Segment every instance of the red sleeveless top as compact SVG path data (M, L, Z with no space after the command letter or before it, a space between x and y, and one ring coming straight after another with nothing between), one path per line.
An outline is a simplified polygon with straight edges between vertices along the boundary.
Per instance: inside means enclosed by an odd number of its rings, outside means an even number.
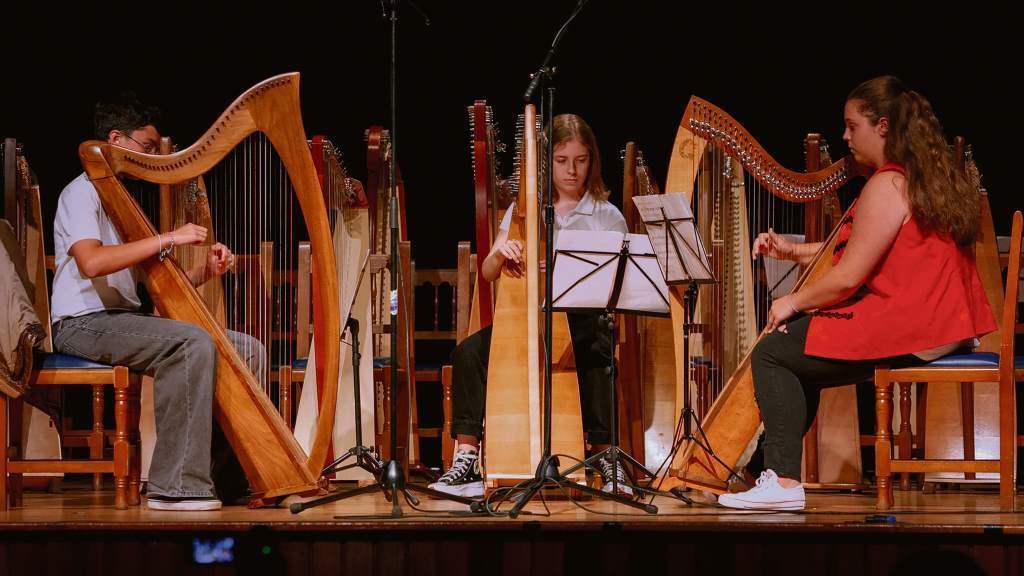
M973 250L961 250L949 235L923 231L912 215L903 225L891 246L856 293L845 301L820 309L812 314L807 334L805 353L812 356L849 360L865 360L905 355L979 336L995 330L997 325L977 272ZM833 266L840 260L851 233L856 210L856 201L841 223L833 255ZM904 174L903 166L888 162L875 173L894 171Z

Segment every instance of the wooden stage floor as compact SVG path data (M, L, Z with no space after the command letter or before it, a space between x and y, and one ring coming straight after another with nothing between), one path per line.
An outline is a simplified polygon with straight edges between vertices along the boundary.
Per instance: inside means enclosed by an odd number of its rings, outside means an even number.
M1020 574L1024 568L1024 505L1013 512L999 511L996 491L896 492L896 507L878 519L873 494L810 492L807 511L769 513L726 510L715 505L688 505L659 497L659 514L653 515L603 501L547 500L548 511L536 500L518 520L467 514L466 506L424 498L417 511L403 502L404 518L390 519L391 506L380 494L367 494L293 515L286 507L254 510L232 505L216 512L160 512L138 507L123 511L112 510L113 491L92 492L86 484L75 484L56 494L26 492L24 507L0 513L0 573L116 574L247 573L256 567L274 566L274 572L301 574L477 574L482 570L497 574L635 573L642 566L682 573L891 574L911 558L939 561L940 573ZM193 539L213 540L227 536L236 540L234 563L212 567L193 563ZM956 572L959 561L981 568L982 572Z

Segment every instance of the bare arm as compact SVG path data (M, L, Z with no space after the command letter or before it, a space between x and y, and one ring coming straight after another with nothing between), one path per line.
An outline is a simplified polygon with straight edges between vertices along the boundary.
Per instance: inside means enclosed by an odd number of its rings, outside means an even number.
M752 250L752 258L756 259L758 255L763 254L781 260L793 260L803 266L808 265L822 245L822 242L802 243L791 242L783 236L775 233L773 229L769 228L768 232L759 234L754 240Z
M810 243L801 243L795 244L792 259L802 266L807 266L818 252L824 243L822 242L812 242Z
M493 283L500 275L503 266L507 266L512 274L516 276L521 275L522 271L521 265L523 257L523 244L517 240L508 241L508 230L499 230L489 253L483 263L481 269L484 279Z
M87 278L95 278L105 276L136 265L158 254L161 249L170 247L172 237L175 245L195 244L203 241L207 233L206 228L192 224L187 224L173 232L124 244L112 245L103 245L98 239L85 239L75 242L69 250L69 255L73 257L80 272Z
M892 245L902 226L909 215L909 206L904 192L905 180L903 176L895 173L885 173L876 178L872 178L865 186L861 193L851 235L842 257L838 264L817 281L798 292L782 297L774 302L769 319L768 330L772 329L799 311L821 308L844 300L856 292Z

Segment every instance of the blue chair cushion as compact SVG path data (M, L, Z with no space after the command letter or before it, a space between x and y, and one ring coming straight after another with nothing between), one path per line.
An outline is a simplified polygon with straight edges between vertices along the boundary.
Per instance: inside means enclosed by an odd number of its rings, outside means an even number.
M111 365L95 362L80 357L56 353L45 355L40 364L40 369L110 369Z
M944 357L927 364L927 366L968 367L994 367L998 366L999 360L999 354L988 352L976 352L976 353L952 355ZM1024 356L1015 356L1014 361L1014 365L1015 369L1024 369Z
M999 363L999 354L988 352L975 352L973 353L948 355L926 364L927 367L996 367Z
M308 363L308 357L302 357L304 358L293 359L290 365L291 370L306 370ZM271 366L271 371L276 373L280 369L281 365L275 362Z

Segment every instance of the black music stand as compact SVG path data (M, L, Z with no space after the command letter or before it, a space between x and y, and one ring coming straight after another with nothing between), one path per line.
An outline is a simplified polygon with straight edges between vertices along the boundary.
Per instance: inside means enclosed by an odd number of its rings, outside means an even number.
M691 328L691 309L699 284L712 284L717 282L709 263L707 253L696 227L696 222L685 195L681 193L635 196L633 200L643 221L667 285L686 285L683 301L683 360L686 365L683 371L683 406L672 449L666 461L670 464L684 442L695 442L717 459L710 446L692 433L691 418L695 421L700 434L706 438L691 404L690 381L689 339Z
M355 445L322 469L320 476L326 476L336 472L358 467L377 477L381 475L382 464L372 449L363 445L362 438L362 413L360 382L360 367L361 355L359 341L359 321L352 317L354 304L359 292L369 259L369 250L363 259L355 289L349 301L345 303L344 314L345 322L342 333L342 337L346 329L350 332L352 353L351 358L353 369L353 394L355 433ZM341 491L308 501L293 503L289 508L294 515L307 509L335 501L350 498L357 495L383 488L379 481L370 485L347 491ZM343 465L350 458L354 458L353 462Z
M631 235L618 232L565 230L560 232L558 248L555 252L550 277L553 297L547 310L598 311L609 315L615 309L637 313L664 314L668 312L667 288L661 278L648 239L641 235ZM613 491L608 492L575 483L566 475L586 466L609 452L618 461L616 407L614 385L611 390L613 447L562 472L558 471L558 458L551 453L551 389L545 390L545 453L538 466L537 476L515 498L516 502L508 515L514 519L538 491L548 486L579 490L594 497L606 499L654 514L658 513L655 506L618 494L613 469ZM620 453L637 466L641 464L627 454ZM503 500L513 496L510 492ZM545 345L550 349L550 341Z
M615 351L618 341L614 312L666 317L669 313L668 288L663 279L651 242L646 235L614 232L565 230L560 235L555 258L553 311L600 312L609 330L612 343L612 362L608 369L614 378L610 393L611 419L611 446L564 471L566 476L583 467L588 467L606 455L612 463L612 493L618 493L617 468L622 466L629 482L625 485L636 492L649 492L646 488L640 487L637 478L640 472L651 478L655 475L631 455L620 448L616 386L618 374L614 364Z

